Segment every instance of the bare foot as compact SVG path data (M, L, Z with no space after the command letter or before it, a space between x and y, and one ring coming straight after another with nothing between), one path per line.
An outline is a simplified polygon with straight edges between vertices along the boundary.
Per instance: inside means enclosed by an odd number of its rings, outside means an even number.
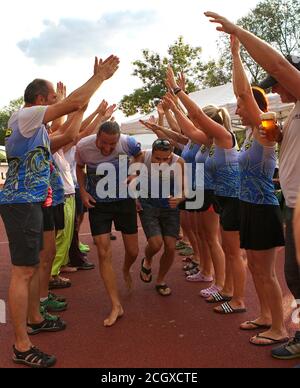
M243 330L254 330L266 328L266 329L271 328L272 324L272 320L270 319L260 317L255 320L248 321L241 324L240 327Z
M117 321L119 319L124 315L124 311L122 307L123 306L118 306L120 307L113 308L113 309L110 315L104 322L104 326L107 327L112 327Z
M123 270L123 276L126 286L129 292L130 291L131 291L133 286L133 282L132 277L130 271L125 270L124 268Z

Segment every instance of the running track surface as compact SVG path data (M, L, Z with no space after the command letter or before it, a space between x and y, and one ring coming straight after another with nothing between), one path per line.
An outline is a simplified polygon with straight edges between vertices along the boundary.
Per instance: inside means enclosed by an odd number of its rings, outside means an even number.
M43 333L32 338L35 345L50 354L55 354L58 360L56 368L290 368L296 365L297 361L277 361L270 358L270 348L258 348L249 344L250 333L239 331L239 324L244 321L256 318L258 313L257 301L252 283L249 275L247 290L247 302L248 312L242 315L220 316L212 312L212 306L205 303L199 295L201 285L187 283L183 275L181 258L177 257L168 277L168 284L173 290L172 296L168 298L160 297L154 289L154 284L143 284L139 278L139 271L146 239L140 229L140 255L133 269L134 289L131 295L127 292L123 283L121 272L124 252L121 236L117 233L118 241L113 243L113 263L118 276L119 287L125 313L124 317L112 328L103 328L103 321L110 312L110 304L97 269L92 271L81 271L70 275L72 287L59 293L67 297L70 309L61 315L68 325L66 331L58 333ZM10 264L8 246L2 221L0 221L0 299L7 300L10 271ZM11 348L13 341L12 328L7 314L8 321L6 325L0 325L0 368L18 367L11 362ZM286 320L290 334L294 334L296 326L292 324L292 299L283 280L283 268L284 252L280 249L278 270L284 291L284 300ZM91 246L90 261L97 263L96 251L89 233L89 228L85 220L82 230L81 240ZM153 272L157 273L157 257Z

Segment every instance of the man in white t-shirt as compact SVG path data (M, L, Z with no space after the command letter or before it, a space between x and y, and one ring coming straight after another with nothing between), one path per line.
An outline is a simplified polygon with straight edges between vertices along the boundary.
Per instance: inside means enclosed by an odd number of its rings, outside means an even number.
M118 182L119 172L121 167L119 156L138 158L141 154L141 146L133 137L121 135L119 124L110 121L101 125L97 135L93 135L82 140L77 145L76 155L77 169L77 177L83 204L89 211L89 216L92 235L97 246L101 274L112 304L112 312L104 322L104 326L109 327L114 325L118 319L123 316L123 309L119 298L115 274L112 267L112 256L110 236L113 221L117 230L122 232L125 252L125 259L123 269L124 278L127 286L131 287L130 269L138 255L137 214L135 201L131 198L121 196L119 190ZM111 196L99 196L98 187L104 177L98 174L98 168L104 165L112 168L115 174L110 183L116 187L116 193ZM127 178L127 160L124 165L126 170L124 180Z
M296 104L294 109L289 116L282 132L278 127L278 132L274 136L274 140L281 142L280 161L279 170L281 186L287 203L286 254L285 275L290 290L298 302L300 301L300 268L297 262L293 226L293 215L300 186L300 75L300 58L293 56L285 58L268 44L256 36L231 22L222 16L212 12L207 12L204 14L212 20L210 22L220 24L217 28L220 31L235 35L254 60L263 67L270 76L260 85L265 88L272 87L272 91L279 94L283 102L292 102ZM300 357L300 331L298 331L293 339L290 343L272 351L272 356L279 359L291 359ZM269 345L268 330L257 337L262 345Z
M28 334L36 334L47 331L51 332L65 329L66 325L63 321L43 318L40 313L39 276L39 256L43 246L43 222L42 205L48 198L51 185L50 177L51 169L51 154L49 138L45 125L59 118L84 107L103 82L114 74L118 67L119 61L117 57L111 56L105 62L96 60L94 66L94 75L83 85L64 100L56 102L56 93L53 86L49 81L37 79L28 85L24 94L25 107L11 117L7 131L6 146L8 162L8 169L7 178L3 189L0 193L0 213L3 219L8 237L12 262L11 280L9 294L9 302L13 327L15 335L15 342L13 348L13 362L33 367L44 368L54 366L56 358L40 351L33 346Z

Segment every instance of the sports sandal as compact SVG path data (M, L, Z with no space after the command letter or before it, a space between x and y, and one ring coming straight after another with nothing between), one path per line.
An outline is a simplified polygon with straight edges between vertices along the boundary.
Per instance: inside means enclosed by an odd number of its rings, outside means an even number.
M27 331L28 335L34 335L38 334L42 332L55 332L62 331L66 329L66 323L62 320L59 318L56 320L52 320L46 319L39 324L27 324Z
M48 368L53 366L56 362L56 358L40 351L39 349L35 347L31 347L31 349L25 352L21 352L16 349L14 345L13 348L13 357L12 359L15 363L29 366L33 368Z
M165 284L166 285L156 285L155 288L159 295L163 296L164 297L170 296L172 292L170 288Z
M150 269L145 268L144 265L145 257L142 261L141 266L140 277L143 282L148 284L152 282L152 270ZM145 276L149 276L151 277L147 280L144 279L142 275L143 274L147 275Z
M212 304L226 302L230 302L232 299L233 298L228 296L224 296L219 292L212 294L210 298L205 300L207 303Z
M248 311L244 308L237 309L233 309L228 302L226 302L219 307L214 308L214 312L219 313L217 314L228 315L233 314L244 313ZM220 309L221 307L221 311Z
M69 288L71 287L71 283L69 280L62 278L58 276L59 277L53 278L53 279L49 281L49 290L56 289L60 289Z

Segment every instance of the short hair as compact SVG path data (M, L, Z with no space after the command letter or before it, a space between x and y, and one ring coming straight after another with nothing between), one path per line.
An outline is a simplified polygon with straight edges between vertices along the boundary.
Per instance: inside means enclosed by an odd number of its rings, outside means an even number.
M36 98L40 95L44 97L45 98L47 98L49 93L48 81L41 79L36 79L30 83L26 88L24 95L24 100L25 104L34 104L36 100Z
M265 92L262 88L255 86L253 86L252 89L253 94L257 104L261 111L266 112L268 112L269 108L269 103L268 98Z
M110 135L120 135L121 132L119 124L117 122L107 121L101 125L99 129L98 134L99 136L102 132L103 133Z

